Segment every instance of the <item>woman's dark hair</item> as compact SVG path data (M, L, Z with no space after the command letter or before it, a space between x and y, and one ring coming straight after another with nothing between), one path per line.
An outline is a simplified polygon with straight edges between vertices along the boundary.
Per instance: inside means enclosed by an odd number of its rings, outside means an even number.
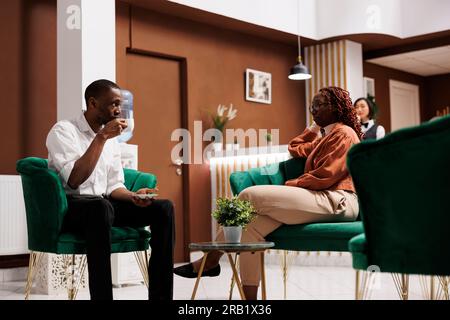
M363 134L361 130L361 126L357 116L350 97L348 91L338 87L330 86L331 87L326 87L319 90L319 94L320 93L327 97L329 103L333 105L333 109L336 114L338 123L339 121L350 127L355 131L361 141Z
M368 115L369 119L374 119L376 114L376 112L375 108L373 104L369 99L362 97L356 100L353 105L355 107L358 102L362 100L366 102L369 108L369 113Z

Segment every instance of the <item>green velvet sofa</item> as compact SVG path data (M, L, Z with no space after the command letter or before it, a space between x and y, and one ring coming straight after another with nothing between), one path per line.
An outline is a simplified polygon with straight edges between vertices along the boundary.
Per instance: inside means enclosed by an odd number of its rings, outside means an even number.
M443 281L450 273L450 115L432 122L396 131L377 141L367 141L354 146L348 153L347 162L360 202L360 213L365 233L350 240L349 249L352 253L354 269L364 271L371 267L382 272L391 273L398 277L396 283L400 283L399 292L404 300L408 298L408 279L406 274L441 275L441 282L448 291L448 283ZM364 288L358 288L359 294L358 298L364 298L362 293L368 291Z
M55 171L48 169L48 164L46 159L30 157L17 161L16 170L21 176L26 212L28 240L28 247L31 252L30 257L30 264L26 292L27 299L31 289L34 268L38 262L43 253L49 253L69 255L74 259L76 254L86 254L85 239L79 234L60 231L67 208L67 199L60 180ZM146 266L146 251L149 247L150 232L142 228L120 227L112 227L112 253L131 252L145 252L144 256L136 254L140 266ZM152 188L156 186L156 177L151 174L129 169L124 169L125 185L129 190L134 191L144 187ZM76 290L69 291L69 298L75 298ZM147 284L147 274L142 269L144 278Z
M274 249L278 249L288 251L327 251L348 252L348 242L355 236L363 233L362 221L356 221L354 222L320 223L315 223L296 225L283 225L268 235L266 239L275 243ZM235 172L230 175L230 183L233 194L237 195L246 188L256 185L284 185L285 181L299 177L303 172L306 159L302 158L294 158L279 163L273 164L258 168L253 168L247 171ZM287 269L286 259L283 260L283 278L285 293L286 297L286 277Z

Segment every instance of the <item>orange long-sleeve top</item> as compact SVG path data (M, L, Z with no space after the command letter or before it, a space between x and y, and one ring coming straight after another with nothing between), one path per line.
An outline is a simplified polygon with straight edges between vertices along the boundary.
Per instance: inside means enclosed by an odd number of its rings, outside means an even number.
M286 181L285 185L301 187L312 190L345 190L355 192L355 190L352 179L346 167L346 156L348 151L352 145L360 141L355 131L348 126L338 122L335 127L323 138L319 138L318 134L306 128L304 132L289 142L289 151L293 157L307 157L304 172L300 177Z

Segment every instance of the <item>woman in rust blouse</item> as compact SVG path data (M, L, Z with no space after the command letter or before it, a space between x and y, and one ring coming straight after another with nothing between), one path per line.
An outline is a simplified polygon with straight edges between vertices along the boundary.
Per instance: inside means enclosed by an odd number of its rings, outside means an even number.
M283 224L298 224L329 221L354 221L357 217L359 210L357 198L351 177L346 167L346 155L351 146L359 142L362 134L359 122L347 91L337 87L321 88L314 98L310 109L314 122L289 143L289 151L293 157L303 157L307 158L303 174L297 178L286 181L285 186L271 185L263 185L248 187L238 197L251 201L258 211L258 217L251 222L243 233L242 242L264 241L264 237ZM260 280L260 269L258 255L253 255L249 253L242 253L240 264L241 278L246 299L256 299ZM220 272L219 260L221 256L221 252L211 252L208 257L203 275L208 276L217 276ZM194 262L174 269L175 274L185 277L196 277L200 264L201 259ZM216 240L223 240L223 235L221 231Z

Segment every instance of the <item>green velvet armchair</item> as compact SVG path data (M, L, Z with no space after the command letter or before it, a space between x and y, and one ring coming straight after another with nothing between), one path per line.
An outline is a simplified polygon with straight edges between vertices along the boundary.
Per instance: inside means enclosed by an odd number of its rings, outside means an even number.
M286 255L288 251L331 251L344 252L348 251L348 241L355 236L363 233L363 230L361 221L353 222L315 223L296 225L283 225L268 235L265 240L275 242L275 249L285 250L282 264L283 270L284 295L286 299L287 263ZM255 185L284 185L284 182L290 179L296 178L303 173L306 159L302 158L294 158L289 160L259 168L253 168L248 171L235 172L230 175L230 183L233 194L237 195L246 188Z
M450 273L450 168L450 115L429 123L396 131L377 141L367 141L354 146L348 153L347 164L353 179L360 203L360 213L364 227L365 233L351 239L349 246L353 259L353 267L357 270L366 270L370 267L381 272L392 273L402 299L408 299L408 274L437 275L444 290L448 290L448 277ZM372 273L364 272L361 289L357 281L358 298L364 298L369 290L365 284L369 284ZM434 298L431 292L429 298Z
M63 254L64 259L72 259L71 265L75 266L75 254L83 255L80 265L81 270L79 274L83 275L86 264L86 255L85 240L78 234L61 232L62 223L67 209L67 199L59 177L55 171L48 169L48 164L46 159L30 157L17 161L16 169L21 176L26 212L28 240L28 247L31 252L25 296L27 300L32 287L33 275L43 253ZM149 246L150 232L142 228L120 227L112 227L112 253L134 252L146 284L148 286L147 262L147 250ZM155 188L157 179L154 175L124 168L125 184L128 190L135 191L144 187ZM81 280L81 276L77 281L72 277L71 282L68 286L69 299L75 299Z

